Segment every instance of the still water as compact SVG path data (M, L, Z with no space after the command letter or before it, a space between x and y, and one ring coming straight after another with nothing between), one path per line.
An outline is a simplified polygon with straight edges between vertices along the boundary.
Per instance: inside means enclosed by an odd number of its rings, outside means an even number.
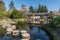
M33 26L35 27L29 27L28 30L29 34L30 32L31 40L37 40L35 39L44 40L49 40L49 38L46 33L46 32L42 30L43 29L36 27L38 26ZM2 37L0 37L0 40L20 40L22 38L19 37L15 38L11 36L7 36L5 35Z

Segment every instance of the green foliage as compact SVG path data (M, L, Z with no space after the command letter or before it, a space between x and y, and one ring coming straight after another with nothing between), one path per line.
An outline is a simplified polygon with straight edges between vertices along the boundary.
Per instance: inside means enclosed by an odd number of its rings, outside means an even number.
M57 17L52 19L54 20L51 21L51 25L58 28L59 26L60 28L60 16Z
M4 33L4 29L0 27L0 36L3 36Z
M26 29L26 24L27 26L26 20L25 22L21 22L19 21L16 25L16 29L21 29L19 28L24 29Z
M0 0L0 19L5 18L6 18L6 11L5 6L3 0Z
M15 9L14 9L9 17L11 19L15 19L19 18L19 12Z
M8 18L7 17L6 12L0 12L0 19Z
M40 3L37 11L39 13L44 13L48 12L47 7L43 5L40 5Z
M19 16L20 20L22 18L26 19L27 17L28 16L24 13L22 12L21 11L19 15L20 17Z
M53 11L50 11L50 13L53 13Z
M7 17L8 19L11 14L8 10L8 12L6 12L6 14Z
M29 8L29 12L30 12L34 13L34 9L31 5Z
M22 12L17 11L19 10L14 9L9 17L11 19L15 19L26 18L26 14Z
M3 1L4 0L0 1L0 12L5 11L6 11L5 8L5 6Z
M43 30L46 31L47 35L48 34L50 38L50 40L57 40L57 36L56 36L53 26L52 28L50 24L43 24L42 27Z
M14 4L12 0L11 3L9 5L9 10L13 10L14 8Z

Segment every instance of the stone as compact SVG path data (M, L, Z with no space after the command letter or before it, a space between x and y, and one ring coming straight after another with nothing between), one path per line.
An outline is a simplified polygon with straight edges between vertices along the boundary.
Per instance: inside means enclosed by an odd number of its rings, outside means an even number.
M12 33L13 36L18 36L19 34L19 30L14 30Z
M13 30L14 29L8 28L6 30L7 34L11 34Z
M20 35L22 35L22 38L30 39L30 34L28 33L24 33Z
M19 31L23 34L24 33L28 33L26 32L28 31L24 30Z
M16 27L15 25L12 25L12 28L13 30L17 28Z

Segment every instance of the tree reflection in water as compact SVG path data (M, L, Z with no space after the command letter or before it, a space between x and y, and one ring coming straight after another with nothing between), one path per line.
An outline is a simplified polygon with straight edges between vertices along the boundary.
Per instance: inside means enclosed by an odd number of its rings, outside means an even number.
M46 32L41 29L40 26L35 25L33 26L30 25L27 29L30 29L27 31L31 34L30 35L31 40L41 39L42 40L49 40L49 36L46 35ZM4 37L0 39L1 40L20 40L21 39L19 35L19 37L14 37L11 35L10 37L5 35L5 32L4 35L0 36L2 37ZM0 31L0 33L1 33L1 32Z
M32 30L33 30L33 26L29 26L29 29Z
M39 26L38 29L39 33L41 30L41 28Z

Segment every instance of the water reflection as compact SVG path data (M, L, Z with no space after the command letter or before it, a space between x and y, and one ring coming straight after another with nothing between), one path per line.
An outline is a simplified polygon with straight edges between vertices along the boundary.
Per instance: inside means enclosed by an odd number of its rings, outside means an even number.
M42 30L39 26L38 29L39 32Z
M29 32L31 37L30 36L31 40L35 40L37 39L41 40L39 39L44 40L50 40L48 36L48 34L47 36L45 31L44 31L39 27L35 25L36 26L29 26L28 29L29 29L28 32ZM8 36L6 35L7 34L3 35L3 37L0 37L0 40L20 40L21 38L20 37L16 37Z
M32 30L33 30L33 26L29 26L29 29Z
M49 40L49 38L50 37L46 36L46 32L41 29L40 27L36 26L34 26L32 30L29 30L29 32L31 36L31 40L41 39L42 40ZM31 29L30 26L29 28Z
M20 40L20 37L15 38L11 36L5 36L1 38L0 36L0 40Z
M5 37L4 36L4 34L0 35L1 38Z

